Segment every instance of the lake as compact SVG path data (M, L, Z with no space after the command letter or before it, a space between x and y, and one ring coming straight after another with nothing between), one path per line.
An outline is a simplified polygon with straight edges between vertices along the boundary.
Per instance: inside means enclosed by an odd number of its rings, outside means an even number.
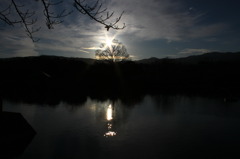
M97 158L112 159L159 158L167 159L174 158L232 158L239 158L240 142L240 101L230 100L222 98L212 98L192 96L176 95L157 95L155 96L145 96L141 100L129 102L123 102L119 100L99 100L88 98L83 104L70 104L64 101L60 102L56 105L43 104L30 104L22 102L15 102L7 100L3 100L3 111L14 112L20 112L37 133L22 154L16 158L23 159L62 159Z

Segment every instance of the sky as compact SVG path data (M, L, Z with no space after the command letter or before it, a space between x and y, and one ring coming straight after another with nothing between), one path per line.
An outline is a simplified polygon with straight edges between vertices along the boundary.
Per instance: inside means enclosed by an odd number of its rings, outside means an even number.
M35 11L38 19L36 26L40 26L41 30L33 35L41 40L34 43L27 36L23 28L18 24L13 27L6 24L0 20L0 58L47 55L52 55L70 57L95 58L95 51L107 37L114 37L124 44L132 58L135 60L153 57L163 58L167 57L174 58L200 54L210 52L240 52L240 9L239 11L240 1L234 0L103 0L103 6L108 8L109 11L114 11L114 16L118 16L124 10L124 14L118 25L126 24L126 28L122 30L115 30L111 29L108 31L100 24L81 14L72 7L72 0L63 0L65 2L52 10L59 13L62 9L74 10L72 14L63 18L64 23L54 26L54 29L49 30L45 25L45 20L42 14L42 7L37 0L30 3L23 0L17 0L26 6L21 9L29 8ZM0 11L6 8L10 0L1 0L0 5ZM13 13L12 17L15 18Z

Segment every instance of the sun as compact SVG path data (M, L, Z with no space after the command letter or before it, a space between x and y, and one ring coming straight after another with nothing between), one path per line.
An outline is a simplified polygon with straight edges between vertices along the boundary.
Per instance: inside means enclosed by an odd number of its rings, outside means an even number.
M107 47L111 48L114 44L114 40L116 36L116 34L112 36L107 35L107 33L105 33L105 38L104 42L106 46Z
M113 40L107 37L106 39L106 43L107 47L111 47L113 43L112 40L113 42Z

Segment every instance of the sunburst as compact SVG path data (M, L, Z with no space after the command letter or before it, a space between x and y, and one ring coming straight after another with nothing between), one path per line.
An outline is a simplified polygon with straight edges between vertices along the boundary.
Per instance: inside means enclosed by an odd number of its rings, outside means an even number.
M105 42L107 47L111 47L113 43L112 40L113 39L107 38L106 37L106 42Z

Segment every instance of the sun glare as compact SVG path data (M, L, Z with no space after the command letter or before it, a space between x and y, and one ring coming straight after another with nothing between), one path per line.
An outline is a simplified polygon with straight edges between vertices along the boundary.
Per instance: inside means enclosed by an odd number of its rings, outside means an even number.
M111 35L107 35L107 33L105 33L105 41L106 47L112 47L110 46L114 45L114 39L115 39L117 35L116 34L114 35L109 36Z
M113 46L112 45L112 39L108 38L106 38L106 45L109 47Z

